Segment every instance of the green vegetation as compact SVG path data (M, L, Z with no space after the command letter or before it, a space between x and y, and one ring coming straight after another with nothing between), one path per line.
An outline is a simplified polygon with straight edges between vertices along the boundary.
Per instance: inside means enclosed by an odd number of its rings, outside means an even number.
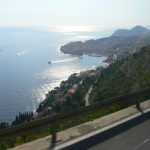
M76 74L72 74L68 79L68 80L61 82L60 87L56 87L55 89L51 91L46 95L46 99L42 102L40 104L38 108L37 107L37 111L41 116L52 115L56 113L66 112L73 109L86 105L84 103L82 92L89 89L85 88L86 85L80 84L81 80L82 80L83 83L85 79L81 78L78 74L74 73ZM50 110L47 109L49 106Z
M123 60L118 61L112 64L106 69L103 70L101 74L97 76L97 82L94 84L92 93L91 93L90 97L91 103L112 97L118 96L124 94L135 91L136 90L150 86L150 46L148 46L143 48L142 47L141 51L134 54L130 56Z
M0 125L0 129L7 128L9 127L9 124L5 122L1 122Z
M19 115L17 115L15 119L12 123L12 126L20 124L31 121L32 119L33 121L33 112L27 112L23 113L19 113Z
M113 105L114 106L109 106L97 111L92 112L88 114L80 116L76 118L66 121L62 122L58 127L58 132L80 124L84 123L88 121L92 121L93 120L101 117L114 112L120 110L129 106L133 104L133 101L129 102L127 102L123 104L122 103ZM51 134L50 129L51 128L44 128L42 129L35 132L37 133L27 134L29 135L20 136L16 138L10 138L6 140L0 141L0 150L5 150L9 148L17 146L22 144L25 143L41 138L47 136Z
M27 135L15 137L4 139L1 141L0 142L0 150L6 150L6 149L14 147L28 142L44 137L48 135L50 135L50 133L49 128L45 129L44 129L40 131L38 131L35 133L34 133Z

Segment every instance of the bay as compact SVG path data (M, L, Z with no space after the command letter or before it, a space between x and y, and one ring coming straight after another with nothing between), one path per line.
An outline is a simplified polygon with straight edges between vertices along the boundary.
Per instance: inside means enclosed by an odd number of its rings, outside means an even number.
M60 52L60 46L65 44L71 41L81 40L85 40L93 38L99 38L96 32L65 33L59 32L41 30L36 28L2 28L1 26L0 31L0 94L0 121L11 122L19 112L31 111L35 112L38 105L41 101L43 101L47 92L53 89L61 83L61 81L65 80L73 73L77 73L85 70L97 68L95 67L100 66L105 66L106 64L102 62L106 57L97 57L93 55L76 56L66 55ZM51 60L51 64L47 63Z

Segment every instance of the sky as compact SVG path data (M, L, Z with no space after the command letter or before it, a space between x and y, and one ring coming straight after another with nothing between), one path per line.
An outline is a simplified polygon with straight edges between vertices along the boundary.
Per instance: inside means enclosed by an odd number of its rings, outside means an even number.
M98 26L104 28L109 28L113 27L117 28L126 27L131 27L137 25L150 26L150 0L0 0L0 26L35 26L39 27L70 26L74 27L75 26Z

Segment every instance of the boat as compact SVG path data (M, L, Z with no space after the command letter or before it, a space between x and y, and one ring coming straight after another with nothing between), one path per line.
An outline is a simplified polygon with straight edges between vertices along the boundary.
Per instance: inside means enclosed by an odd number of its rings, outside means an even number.
M49 61L48 64L51 64L51 61Z

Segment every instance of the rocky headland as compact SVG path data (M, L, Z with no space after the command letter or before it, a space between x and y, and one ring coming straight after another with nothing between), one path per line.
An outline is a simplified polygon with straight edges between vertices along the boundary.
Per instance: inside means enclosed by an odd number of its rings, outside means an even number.
M107 37L95 40L93 39L82 42L81 41L71 42L63 46L62 45L60 49L63 53L67 54L78 55L89 54L93 53L103 55L108 57L108 60L105 61L111 63L112 60L115 54L117 57L117 59L120 59L127 56L132 54L138 51L144 46L148 45L150 42L150 30L147 29L141 26L137 26L133 28L129 30L125 29L121 29L117 30L109 37Z

